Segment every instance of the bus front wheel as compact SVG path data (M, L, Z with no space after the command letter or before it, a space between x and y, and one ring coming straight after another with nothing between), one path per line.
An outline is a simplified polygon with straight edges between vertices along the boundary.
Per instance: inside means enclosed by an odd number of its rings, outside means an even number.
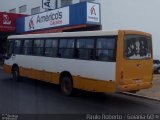
M19 68L17 67L13 67L12 70L12 79L16 81L20 80L19 79Z
M60 86L61 84L61 89L62 93L63 93L67 96L71 96L73 92L73 85L72 78L69 76L63 76L61 80Z

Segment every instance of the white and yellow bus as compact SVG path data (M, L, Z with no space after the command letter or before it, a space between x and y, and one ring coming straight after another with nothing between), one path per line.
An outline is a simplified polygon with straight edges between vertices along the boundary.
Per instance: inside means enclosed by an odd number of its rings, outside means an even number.
M152 54L152 42L151 35L148 33L138 31L126 30L118 30L114 31L96 31L74 32L54 33L38 34L18 35L8 36L8 54L5 61L4 67L4 71L7 73L12 74L14 80L18 80L20 76L29 78L34 79L45 81L50 83L59 84L63 93L67 95L71 95L73 91L73 88L89 91L98 92L124 92L129 91L131 92L149 88L152 86L152 79L153 75L152 68L153 63Z

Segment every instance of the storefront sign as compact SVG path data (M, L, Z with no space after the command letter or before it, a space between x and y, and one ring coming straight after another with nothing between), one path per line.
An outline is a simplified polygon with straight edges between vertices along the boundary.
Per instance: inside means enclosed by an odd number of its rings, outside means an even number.
M100 8L100 4L98 3L85 2L81 2L79 3L70 5L66 7L38 14L20 18L17 21L17 25L16 32L19 33L32 32L42 30L56 29L66 27L70 27L74 26L85 25L94 26L101 25Z
M91 3L87 3L87 22L100 22L100 4Z
M69 23L69 7L65 7L63 8L54 10L46 12L31 16L25 18L25 31L29 31L42 29L54 27L65 25L68 25Z
M16 30L16 19L24 15L19 14L15 14L11 13L0 12L0 31L3 32L15 32Z

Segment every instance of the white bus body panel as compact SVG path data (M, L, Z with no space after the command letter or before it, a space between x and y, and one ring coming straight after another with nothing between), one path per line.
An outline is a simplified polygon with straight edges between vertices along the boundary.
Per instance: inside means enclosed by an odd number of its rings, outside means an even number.
M10 60L6 60L5 63L5 64L9 65L13 65L13 63L16 63L20 67L31 69L39 70L56 73L58 72L60 73L64 71L68 71L69 72L74 76L79 76L87 78L89 78L106 81L110 80L115 81L116 71L116 62L110 62L94 61L71 59L58 58L44 57L34 56L20 55L16 55L15 58L11 58Z

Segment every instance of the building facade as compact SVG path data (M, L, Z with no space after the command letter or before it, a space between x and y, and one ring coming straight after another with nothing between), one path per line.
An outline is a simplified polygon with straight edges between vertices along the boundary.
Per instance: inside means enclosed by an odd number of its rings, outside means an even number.
M101 22L100 4L99 3L85 2L79 2L81 3L77 3L67 6L52 10L44 12L37 14L24 17L17 19L17 25L16 30L17 34L27 34L44 33L63 32L83 31L101 30L102 29Z
M160 29L159 31L160 25L159 23L160 19L160 15L157 14L158 10L159 12L159 7L160 1L158 0L107 0L52 0L54 4L52 7L55 9L70 5L71 4L75 4L80 2L89 1L100 3L101 9L101 20L102 30L126 29L131 29L143 31L151 33L153 36L153 45L154 55L155 57L159 56L159 50L160 52L159 43L159 37ZM48 9L43 9L42 6L42 0L30 1L22 0L12 1L7 0L2 3L1 4L0 11L13 12L26 14L31 15L36 14L42 12L48 11ZM9 1L11 5L9 7L7 2ZM2 8L4 7L2 6L7 6L7 7Z
M8 35L16 34L16 20L19 18L23 17L25 15L21 14L9 13L4 12L0 12L0 57L2 57L2 53L3 54L5 53L7 44L6 43Z
M42 1L49 1L52 3L49 3L49 6L52 6L52 9L55 9L67 6L73 4L86 1L89 2L93 1L94 2L99 2L99 0L37 0L33 2L34 1L28 0L29 1L23 0L9 1L5 0L7 1L3 1L1 5L3 6L7 6L9 7L0 8L0 11L6 12L17 13L21 13L31 15L36 14L42 12L48 11L48 9L44 8L42 8L43 4L42 6ZM10 2L11 6L8 6L8 2Z

